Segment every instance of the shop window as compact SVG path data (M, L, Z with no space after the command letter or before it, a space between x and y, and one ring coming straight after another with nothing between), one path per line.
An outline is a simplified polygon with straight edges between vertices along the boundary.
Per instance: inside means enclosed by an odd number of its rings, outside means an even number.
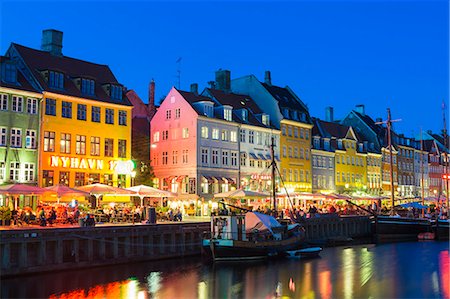
M126 186L126 175L124 174L119 174L118 177L118 187L120 187L125 188Z
M67 186L69 186L69 177L70 179L69 174L70 176L69 172L61 171L60 173L59 180L59 184Z
M75 186L84 186L85 184L85 173L81 172L76 172L75 175Z
M54 184L54 171L48 170L43 170L43 186L46 187L53 186Z
M89 182L88 182L89 184L100 183L100 174L98 173L90 173L89 176Z
M104 184L108 185L113 186L113 174L104 174Z

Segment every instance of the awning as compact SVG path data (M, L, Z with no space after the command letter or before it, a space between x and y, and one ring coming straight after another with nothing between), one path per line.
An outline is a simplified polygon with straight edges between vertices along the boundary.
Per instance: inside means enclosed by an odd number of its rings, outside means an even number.
M266 156L267 160L271 160L271 155L267 154Z
M266 157L262 154L258 154L259 158L263 160L266 160Z
M255 154L251 153L249 153L251 159L259 160L258 159L258 158Z
M232 178L223 177L222 179L224 179L226 183L227 182L229 184L234 184L235 182L236 181Z
M212 177L216 180L217 180L218 183L225 183L224 179L221 177Z
M176 180L176 182L181 183L182 181L186 176L187 175L181 175L183 176L178 176Z
M203 179L207 180L208 183L214 183L214 181L213 177L209 176L203 176L202 175Z
M277 156L275 156L275 160L278 161L280 161L280 158Z

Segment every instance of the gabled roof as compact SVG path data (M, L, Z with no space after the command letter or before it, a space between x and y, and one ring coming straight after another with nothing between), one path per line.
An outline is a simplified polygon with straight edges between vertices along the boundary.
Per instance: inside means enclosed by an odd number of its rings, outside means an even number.
M213 102L211 99L205 96L195 94L191 92L180 90L176 88L175 88L183 97L186 101L188 101L191 105L197 102L201 102L204 101Z
M264 88L271 94L273 98L277 100L280 109L285 107L294 110L300 111L306 115L306 123L312 124L312 122L310 117L309 112L305 104L296 96L291 91L289 87L284 88L272 85L265 83L261 83Z
M28 91L33 92L40 93L40 91L34 88L22 74L18 69L17 72L17 80L16 84L4 81L4 80L1 75L0 80L0 86L9 88L14 89ZM9 62L10 60L9 58L4 56L0 56L0 66L2 65L1 64Z
M208 88L206 90L223 105L228 105L233 107L233 109L240 109L245 108L249 110L255 114L259 114L263 113L263 112L251 97L247 95L238 94L234 93L227 93L221 90Z
M53 55L45 51L37 50L13 43L11 47L15 49L28 67L39 84L45 91L104 102L130 106L131 104L123 92L122 100L113 100L105 91L101 85L110 84L120 85L108 66L93 63L69 57ZM41 72L48 70L64 73L64 89L57 89L49 87ZM95 95L93 96L83 94L73 80L77 78L83 78L95 80Z

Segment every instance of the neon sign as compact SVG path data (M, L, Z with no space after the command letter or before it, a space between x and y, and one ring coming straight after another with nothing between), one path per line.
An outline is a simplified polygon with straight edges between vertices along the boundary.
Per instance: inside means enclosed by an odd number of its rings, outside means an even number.
M109 165L109 169L119 174L131 174L136 166L132 160L123 161L117 160L112 160L107 163L104 163L104 160L99 159L85 158L72 157L58 156L50 156L50 167L58 167L74 169L79 169L102 170L105 168L105 164Z

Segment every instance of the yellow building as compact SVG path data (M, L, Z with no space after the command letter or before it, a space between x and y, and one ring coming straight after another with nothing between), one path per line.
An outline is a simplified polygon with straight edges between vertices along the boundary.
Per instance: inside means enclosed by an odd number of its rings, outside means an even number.
M376 195L380 195L382 191L382 157L381 153L368 152L367 157L367 187L368 193Z
M84 185L98 182L123 187L129 187L135 164L131 160L131 115L132 105L123 93L123 86L119 84L108 66L84 61L64 56L61 51L62 47L62 32L54 30L45 30L43 37L42 51L12 44L7 53L12 57L20 57L34 84L42 90L43 98L40 104L40 113L38 179L39 185L43 187L58 184L63 184L71 187Z
M292 190L298 192L312 192L311 169L311 136L312 124L304 123L287 119L283 119L280 123L281 130L280 141L280 154L281 158L280 167L285 186L288 190Z

